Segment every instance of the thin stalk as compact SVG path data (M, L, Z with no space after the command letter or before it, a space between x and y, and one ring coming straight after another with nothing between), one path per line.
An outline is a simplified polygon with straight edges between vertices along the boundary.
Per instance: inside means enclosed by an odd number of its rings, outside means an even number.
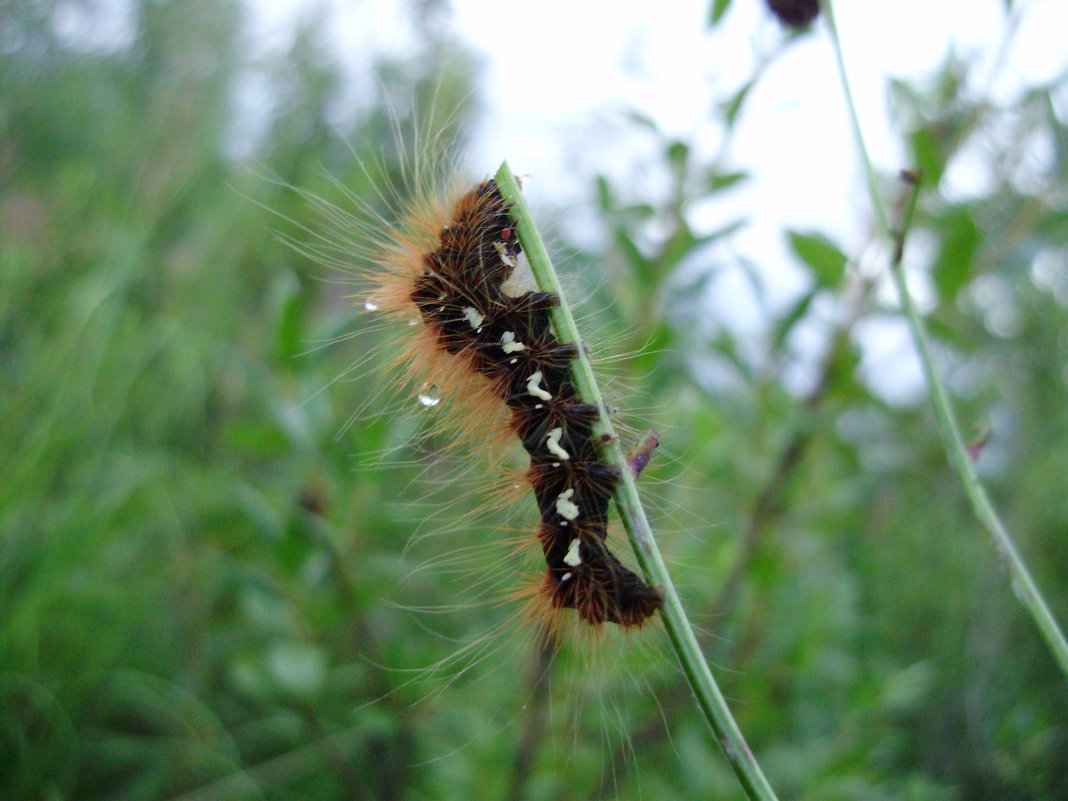
M926 382L950 464L958 474L975 515L991 536L1000 558L1008 573L1015 595L1031 616L1064 674L1068 679L1068 643L1018 551L1013 540L989 498L975 470L947 393L934 367L926 328L907 286L903 265L904 246L918 194L918 181L914 184L908 208L901 229L892 230L875 171L865 143L846 70L832 2L825 0L823 4L839 73L857 145L867 177L868 187L880 232L892 253L891 273L921 361Z
M634 476L612 425L609 411L604 402L570 308L550 259L522 196L519 184L507 164L503 162L495 177L502 195L510 205L519 238L539 288L559 295L559 306L551 310L554 331L561 342L577 344L578 356L572 364L574 382L583 401L599 406L600 416L594 430L603 440L602 454L606 461L619 469L621 480L615 492L615 499L623 524L647 581L662 590L664 602L661 612L667 633L700 709L750 799L772 801L777 798L746 742L703 656L658 548L638 494Z

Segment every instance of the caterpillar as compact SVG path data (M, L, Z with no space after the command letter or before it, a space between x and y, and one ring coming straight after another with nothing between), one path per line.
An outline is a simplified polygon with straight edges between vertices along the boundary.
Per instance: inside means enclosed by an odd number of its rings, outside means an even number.
M410 211L398 225L392 225L372 260L373 308L420 327L400 358L413 382L434 387L457 402L459 414L474 420L490 420L503 402L507 430L518 438L530 459L525 478L533 491L540 515L537 537L547 567L532 600L548 620L559 610L574 609L581 621L595 627L608 622L627 628L642 626L662 605L662 594L619 561L606 544L609 505L620 476L617 468L602 461L594 428L601 410L579 397L569 366L577 355L577 345L558 341L550 325L550 310L560 302L557 293L528 290L517 293L511 286L522 251L510 207L493 179L487 179L448 202Z

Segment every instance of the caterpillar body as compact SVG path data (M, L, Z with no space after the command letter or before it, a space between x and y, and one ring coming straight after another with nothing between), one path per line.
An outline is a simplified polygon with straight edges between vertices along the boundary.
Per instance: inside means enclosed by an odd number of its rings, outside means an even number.
M608 621L626 628L640 626L662 606L662 594L621 563L607 546L608 508L620 476L617 469L601 459L594 429L600 409L580 399L569 368L578 346L560 342L551 330L550 310L560 302L555 292L508 292L522 250L509 205L492 178L464 192L454 203L411 216L404 227L393 228L376 257L374 303L389 314L423 326L405 351L404 360L413 379L437 386L459 401L464 413L489 420L502 401L507 410L507 428L517 436L531 460L526 475L541 514L537 537L547 565L533 602L551 620L559 610L574 609L582 622L596 627Z

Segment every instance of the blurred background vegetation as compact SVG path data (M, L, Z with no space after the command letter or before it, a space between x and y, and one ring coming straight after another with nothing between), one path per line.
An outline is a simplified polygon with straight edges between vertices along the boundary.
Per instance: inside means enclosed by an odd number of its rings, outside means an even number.
M477 480L443 481L460 467L442 442L419 436L418 406L377 393L379 331L360 324L337 278L269 233L307 240L323 221L299 189L344 204L344 190L377 204L371 183L397 179L391 118L408 127L413 107L441 114L429 126L462 144L469 130L474 60L434 24L421 25L418 53L377 63L361 88L366 101L348 130L327 121L343 85L309 22L269 64L248 57L244 11L235 0L134 0L135 36L119 45L88 46L63 33L62 14L99 14L93 3L11 0L0 6L0 800L460 799L737 798L741 793L692 707L682 680L655 634L586 688L565 658L539 686L540 659L521 634L448 659L510 615L496 603L456 603L459 582L434 563L530 521L462 520L453 506ZM784 232L810 286L791 308L769 313L758 339L706 322L701 293L723 272L749 269L725 246L732 232L695 230L690 211L746 179L745 165L703 162L687 143L650 130L661 146L655 169L671 189L656 201L606 175L593 188L603 246L559 248L612 353L640 352L615 365L631 405L664 432L665 449L647 475L665 550L744 732L783 799L1068 799L1068 686L1018 603L944 456L925 400L890 406L858 378L863 327L898 313L875 279L881 272L814 232ZM967 62L950 58L930 80L892 87L892 102L914 163L926 176L910 254L930 280L929 325L963 420L991 433L978 464L1060 622L1068 619L1068 131L1051 98L1063 85L1034 86L999 104L970 88ZM252 76L270 83L273 106L251 153L234 153L240 86ZM963 201L939 193L940 177L960 157L995 176L983 191ZM746 99L746 85L714 104L711 122L729 134ZM435 3L412 6L417 18L445 12ZM804 360L805 381L785 378Z

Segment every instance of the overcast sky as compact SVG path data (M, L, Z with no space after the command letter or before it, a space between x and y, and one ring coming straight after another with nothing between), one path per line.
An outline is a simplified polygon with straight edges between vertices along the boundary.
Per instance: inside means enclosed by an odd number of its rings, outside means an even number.
M477 91L486 108L478 123L471 166L489 175L504 158L524 177L532 203L561 206L590 197L591 176L600 170L622 176L642 148L641 135L623 120L627 109L643 112L668 131L698 142L711 154L720 144L709 114L710 103L742 84L758 58L774 49L783 34L760 0L735 0L719 28L707 31L708 0L618 0L613 3L554 0L507 4L494 0L453 0L452 28L481 61ZM817 229L829 234L854 254L868 241L870 216L826 30L820 25L773 64L750 99L729 155L730 167L752 171L754 179L697 223L712 229L742 215L751 220L732 245L762 267L774 305L787 304L805 285L782 245L783 228ZM1003 0L899 0L893 3L841 0L835 3L849 71L868 143L879 168L891 172L906 166L890 116L887 87L890 77L914 78L932 73L951 50L977 65L976 79L999 97L1010 97L1019 86L1051 77L1068 68L1064 31L1068 29L1068 0L1016 1L1028 10L1008 52L1000 49L1006 26ZM404 2L331 0L332 36L339 55L356 70L365 69L375 52L402 52L413 43ZM895 376L883 394L908 396L920 388L907 334L898 320L868 324L866 370ZM258 40L265 49L284 43L295 19L322 5L298 0L254 0ZM740 275L717 285L718 309L736 327L758 326L761 318ZM946 190L964 195L979 187L983 176L965 169L950 175Z

